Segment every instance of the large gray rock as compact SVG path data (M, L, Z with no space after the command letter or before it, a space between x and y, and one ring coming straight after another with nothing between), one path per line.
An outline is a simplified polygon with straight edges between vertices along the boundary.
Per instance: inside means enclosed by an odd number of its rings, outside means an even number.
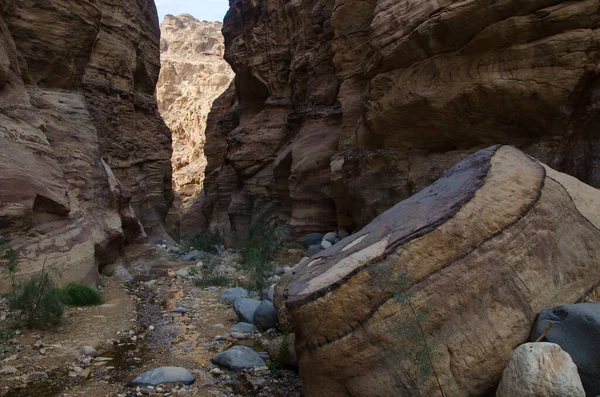
M230 329L231 334L232 333L253 333L257 331L257 329L255 325L243 322L240 322Z
M195 382L195 376L187 369L180 367L172 367L168 366L154 369L143 373L128 384L131 386L156 386L162 384L173 383L189 385Z
M257 300L246 298L242 298L235 301L234 306L234 310L240 320L244 322L250 323L254 323L255 312L261 302Z
M186 254L181 256L181 260L186 261L195 261L203 258L203 254L199 251L194 250Z
M232 288L224 291L220 296L220 300L225 303L233 303L237 300L241 298L247 297L249 296L249 292L245 289L240 287L235 287L237 288Z
M274 293L274 285L267 289L263 289L261 292L261 300L267 300L272 302L273 301Z
M556 344L544 342L540 343L527 343L518 347L513 353L511 360L503 373L501 381L497 390L496 397L584 397L585 393L575 365L569 355Z
M312 234L307 234L304 238L304 246L308 248L313 245L320 245L320 244L324 237L324 234L320 233L310 233Z
M582 303L562 306L541 310L531 333L531 341L535 340L545 331L549 324L554 323L552 328L544 340L558 345L571 356L579 371L582 383L587 395L592 396L600 395L600 304L594 303Z
M211 360L214 364L230 368L234 370L240 370L260 366L264 366L265 362L260 357L257 352L246 346L236 346L226 351L215 355Z
M271 301L266 300L261 302L255 311L254 316L254 323L259 326L263 329L266 330L277 327L278 321L278 316L273 304Z
M313 245L309 246L308 251L307 249L306 255L310 257L317 254L323 250L321 243L320 243Z
M332 244L334 244L336 239L338 237L336 232L330 232L324 235L326 236L323 237L323 241L327 241L331 243Z

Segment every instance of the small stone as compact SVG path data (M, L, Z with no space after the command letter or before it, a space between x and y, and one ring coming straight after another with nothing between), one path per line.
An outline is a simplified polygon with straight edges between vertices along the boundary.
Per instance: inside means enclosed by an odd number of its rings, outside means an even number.
M80 366L75 366L74 368L73 366L73 371L77 373L78 374L82 372L83 372L83 368L79 367Z
M214 343L215 342L226 341L227 339L226 337L221 335L218 335L213 338Z
M152 331L156 328L152 325L150 325L148 328L149 331Z
M231 332L230 335L232 339L241 340L247 339L250 338L250 334L245 333Z
M265 365L264 361L255 351L248 347L244 346L235 346L230 349L214 356L211 361L215 364L227 367L236 370L240 370Z
M219 368L214 368L210 370L210 373L214 375L219 376L223 373L222 372Z
M325 239L322 243L321 241L321 246L323 249L327 249L331 247L332 245L332 243L326 240Z
M84 356L92 357L96 357L98 356L98 352L93 347L89 346L83 346L80 351Z
M189 385L195 382L195 376L187 369L180 367L161 367L143 373L135 379L129 383L129 386L156 386L160 384L175 383Z
M187 308L183 307L177 307L177 308L171 311L171 313L180 313L182 314L187 312L188 310Z
M0 375L9 375L18 372L17 368L16 368L13 366L5 366L0 369Z
M252 324L247 323L243 322L240 322L230 329L230 332L234 333L253 333L257 331L257 327Z
M79 375L79 377L84 378L84 379L88 378L91 372L91 368L87 367L89 368L84 369Z
M41 348L39 351L40 354L44 355L46 354L46 350L45 348Z
M14 354L12 355L7 358L2 361L4 362L8 362L13 361L18 359L18 355Z

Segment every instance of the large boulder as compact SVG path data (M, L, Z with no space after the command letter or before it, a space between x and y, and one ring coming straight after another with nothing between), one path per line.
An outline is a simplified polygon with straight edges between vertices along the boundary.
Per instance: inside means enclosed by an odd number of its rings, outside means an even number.
M230 349L214 356L211 360L214 364L226 367L235 370L240 370L260 366L264 366L265 364L264 360L255 351L248 347L244 346L235 346Z
M552 323L552 327L543 340L558 345L571 356L579 371L583 386L588 396L595 396L600 395L600 304L594 303L583 303L545 309L541 311L532 330L531 340L537 340Z
M248 298L242 298L234 301L234 310L238 317L240 321L248 323L254 323L254 319L255 313L257 309L261 303L260 301Z
M254 320L255 324L259 326L264 330L266 330L277 327L278 321L278 316L273 304L271 301L266 300L262 301L255 311L254 316Z
M528 343L518 347L514 352L510 361L504 372L495 397L585 397L585 393L575 365L571 357L556 344L548 343Z
M579 300L588 289L600 282L600 262L596 259L600 249L600 192L569 176L557 172L510 146L496 146L475 153L451 168L435 183L383 213L360 231L294 269L295 275L287 290L286 308L294 319L297 351L304 396L363 396L400 395L419 386L421 395L446 396L475 396L493 393L510 358L514 347L526 341L537 314L542 308Z
M241 298L248 297L250 293L249 292L249 291L243 288L239 287L234 287L236 288L231 288L226 290L221 294L219 299L223 302L226 303L233 303L237 300Z
M143 373L128 384L132 386L155 386L163 384L180 384L189 385L195 382L195 376L187 369L180 367L174 367L171 366L167 367L160 367Z

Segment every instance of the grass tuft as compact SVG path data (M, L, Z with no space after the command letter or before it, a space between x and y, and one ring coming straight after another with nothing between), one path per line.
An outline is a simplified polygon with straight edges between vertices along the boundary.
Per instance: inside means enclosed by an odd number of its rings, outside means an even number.
M102 304L104 301L99 291L95 288L84 284L76 283L70 283L61 289L60 293L62 302L66 305L75 306L90 306Z

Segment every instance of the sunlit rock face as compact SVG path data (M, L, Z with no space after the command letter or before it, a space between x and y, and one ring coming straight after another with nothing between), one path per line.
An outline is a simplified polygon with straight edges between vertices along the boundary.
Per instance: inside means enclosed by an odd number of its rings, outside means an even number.
M169 131L159 114L153 95L159 71L159 31L156 9L153 2L96 0L81 2L51 0L42 2L27 0L5 0L0 7L0 234L10 240L10 247L18 252L20 275L30 275L40 270L44 261L59 283L95 279L101 267L119 260L122 244L144 242L149 236L165 236L164 223L173 199L171 184L171 140Z
M223 58L224 50L224 40L221 32L222 24L218 22L199 21L187 13L177 16L167 15L161 26L161 69L156 92L159 110L172 132L173 144L172 166L173 170L173 187L181 199L179 208L184 214L202 190L206 163L204 151L207 117L213 102L229 85L233 77L233 71Z
M257 217L286 222L295 236L310 231L328 231L340 226L356 231L379 214L433 182L454 163L480 149L497 143L512 144L554 167L596 187L600 186L598 149L600 48L600 18L595 0L569 2L558 0L445 1L331 0L292 1L276 0L234 0L224 21L225 57L236 73L236 123L232 123L231 109L215 108L215 147L226 147L208 155L207 179L215 182L194 207L201 207L206 226L219 227L226 235L237 236ZM209 147L212 132L207 130Z

